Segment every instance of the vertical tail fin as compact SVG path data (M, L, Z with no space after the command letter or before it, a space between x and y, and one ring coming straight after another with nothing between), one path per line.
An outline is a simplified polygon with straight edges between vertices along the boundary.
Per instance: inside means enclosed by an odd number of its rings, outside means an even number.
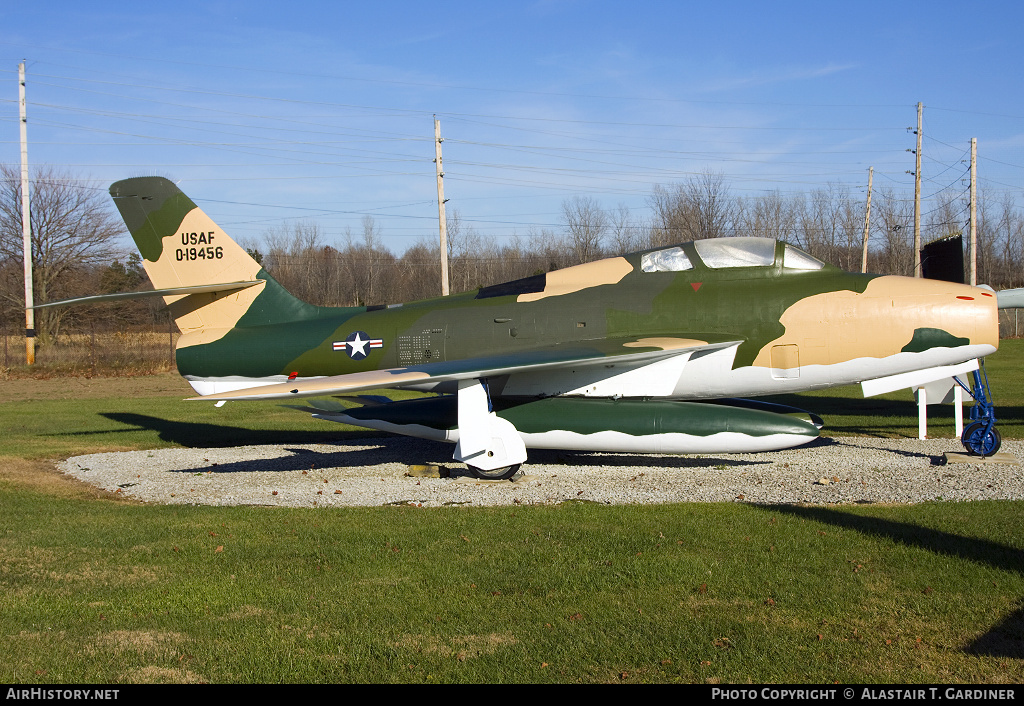
M250 282L263 282L248 288L164 297L182 334L179 348L218 340L235 326L258 325L305 318L315 315L318 309L299 300L280 287L247 252L227 235L173 183L162 177L141 177L119 181L111 185L110 193L142 256L145 269L156 289L164 289Z
M160 289L254 280L261 266L231 239L182 192L169 180L158 177L142 177L115 182L110 188L110 193L142 255L145 268L155 288Z

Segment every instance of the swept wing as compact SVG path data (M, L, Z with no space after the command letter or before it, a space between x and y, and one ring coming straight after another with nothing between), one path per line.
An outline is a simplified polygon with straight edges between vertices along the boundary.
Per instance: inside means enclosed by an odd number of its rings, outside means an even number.
M579 344L554 345L518 353L421 364L405 367L368 371L267 385L190 398L194 400L256 400L287 399L345 394L371 389L412 387L445 382L476 380L535 372L568 373L581 370L604 370L596 375L598 379L629 373L663 361L674 360L682 362L695 352L717 350L742 343L742 338L705 336L700 339L666 338L638 339L606 339Z

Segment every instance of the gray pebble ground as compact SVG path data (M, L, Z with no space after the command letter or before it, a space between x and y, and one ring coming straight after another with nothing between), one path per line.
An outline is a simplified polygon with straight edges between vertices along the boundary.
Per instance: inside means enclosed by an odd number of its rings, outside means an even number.
M1024 458L1024 441L1004 441L1002 450L1011 463L943 463L944 452L963 452L957 440L822 438L805 447L768 453L674 456L531 451L529 461L512 481L477 481L463 466L451 460L452 446L395 436L328 445L276 445L210 449L181 448L78 456L61 463L61 470L89 484L142 501L158 503L311 507L371 506L411 504L424 507L553 504L576 499L608 504L693 502L814 503L911 503L936 500L1024 499L1024 467L1013 461ZM437 464L449 470L450 477L434 478L407 476L410 464Z

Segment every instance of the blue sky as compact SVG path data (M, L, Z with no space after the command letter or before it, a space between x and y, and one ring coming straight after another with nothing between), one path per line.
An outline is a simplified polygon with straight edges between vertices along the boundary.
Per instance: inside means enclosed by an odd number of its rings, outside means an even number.
M752 197L772 189L789 195L840 184L863 197L869 167L875 167L874 185L911 196L916 103L924 103L923 192L926 198L946 188L965 192L970 138L978 138L980 186L993 201L1011 196L1024 208L1023 4L993 1L969 7L947 2L612 2L597 0L542 0L535 2L307 2L295 4L233 1L122 4L39 1L0 8L0 83L0 162L18 164L17 64L27 62L30 162L60 167L103 188L116 179L153 173L172 178L224 228L242 241L257 242L266 230L301 218L319 223L328 242L361 236L363 216L373 215L389 248L400 254L411 242L438 237L432 116L441 119L448 207L484 237L531 236L560 229L562 201L587 196L610 210L625 204L638 219L649 216L648 197L656 185L679 183L704 170L722 174L733 195Z

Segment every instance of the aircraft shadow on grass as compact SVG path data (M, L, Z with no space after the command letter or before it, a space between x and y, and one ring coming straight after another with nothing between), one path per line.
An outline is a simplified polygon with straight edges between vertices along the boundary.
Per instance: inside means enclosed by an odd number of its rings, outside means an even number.
M988 565L999 570L1024 574L1024 551L1012 546L923 527L918 525L879 518L854 515L829 507L797 505L754 505L759 508L775 513L782 512L871 536L882 538L910 547L914 547L938 554ZM963 647L966 653L978 656L1024 658L1024 600L1021 600L1017 609L976 639Z
M221 448L244 445L300 444L336 443L356 439L385 438L389 435L371 430L353 432L332 430L327 427L322 431L287 429L252 429L227 425L183 421L133 413L107 412L99 415L124 426L156 432L161 440L188 448ZM88 432L95 434L108 432Z

